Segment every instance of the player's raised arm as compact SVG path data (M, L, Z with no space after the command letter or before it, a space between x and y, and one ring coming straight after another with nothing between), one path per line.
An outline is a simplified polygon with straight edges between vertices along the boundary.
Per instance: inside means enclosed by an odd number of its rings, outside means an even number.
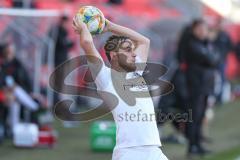
M87 27L85 23L80 20L76 15L73 20L73 27L76 33L78 33L80 36L80 45L83 49L84 50L88 60L89 61L92 63L97 63L96 59L97 60L101 60L103 63L103 61L99 53L95 47L92 36Z
M148 38L133 30L126 27L121 26L112 22L108 20L106 20L107 22L106 31L112 32L113 34L122 35L130 38L136 45L135 51L134 52L141 58L142 62L146 62L147 60L148 55L149 51L150 41Z
M93 79L95 79L99 73L99 72L104 64L103 60L96 48L94 44L92 36L87 27L85 23L83 23L76 15L73 20L73 27L76 33L78 33L80 36L80 45L83 49L87 58L89 68Z

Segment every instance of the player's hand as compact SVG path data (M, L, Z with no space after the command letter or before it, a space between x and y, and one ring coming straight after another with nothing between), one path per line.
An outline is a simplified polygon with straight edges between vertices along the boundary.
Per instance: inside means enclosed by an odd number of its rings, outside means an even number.
M110 31L110 27L112 23L112 22L107 19L105 19L105 25L104 29L102 33L105 33Z
M81 34L82 29L85 27L87 27L85 23L81 20L80 19L78 16L76 16L73 18L73 22L72 26L75 32L75 33L80 34Z

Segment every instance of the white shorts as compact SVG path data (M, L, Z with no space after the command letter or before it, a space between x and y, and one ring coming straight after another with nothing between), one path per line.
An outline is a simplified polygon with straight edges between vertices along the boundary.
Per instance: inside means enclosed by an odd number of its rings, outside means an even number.
M134 147L124 148L114 149L113 153L112 160L168 160L168 159L162 152L160 148L157 147L159 146L143 146L139 147Z

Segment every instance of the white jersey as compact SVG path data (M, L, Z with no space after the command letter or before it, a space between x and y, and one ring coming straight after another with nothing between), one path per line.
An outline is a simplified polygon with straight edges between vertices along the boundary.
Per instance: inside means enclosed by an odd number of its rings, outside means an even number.
M139 146L137 147L122 148L118 149L115 148L113 152L112 160L168 160L168 158L162 153L161 149L156 146Z
M152 99L149 94L147 87L141 86L116 86L116 82L117 83L123 80L116 75L121 73L117 72L103 65L95 80L97 86L97 90L105 91L113 94L117 97L119 101L117 106L112 112L116 125L117 129L116 134L116 148L123 148L149 145L154 146L161 146L158 129L156 124L154 107ZM136 98L136 103L134 106L130 106L125 100L123 100L117 91L116 87L130 87L130 90L134 91L147 91L149 96L142 98ZM126 77L130 79L136 76L134 73L128 73ZM117 74L112 77L111 75L111 70ZM124 92L124 88L122 91Z

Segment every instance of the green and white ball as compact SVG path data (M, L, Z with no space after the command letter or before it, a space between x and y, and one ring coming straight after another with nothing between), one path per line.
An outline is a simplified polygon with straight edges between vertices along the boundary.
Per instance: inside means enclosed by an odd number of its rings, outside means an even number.
M76 15L76 16L86 24L89 30L92 35L100 34L103 30L105 26L105 18L103 14L98 8L91 6L84 6L80 8Z

